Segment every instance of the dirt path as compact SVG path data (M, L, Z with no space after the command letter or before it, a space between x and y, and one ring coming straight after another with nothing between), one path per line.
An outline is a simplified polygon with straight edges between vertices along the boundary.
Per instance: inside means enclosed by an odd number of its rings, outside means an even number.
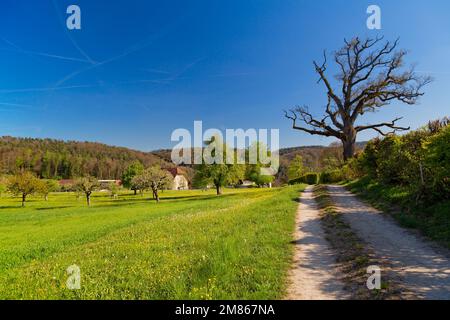
M441 252L429 243L405 229L401 228L390 218L381 214L375 209L358 200L355 196L340 186L328 186L329 191L338 211L342 212L343 216L360 238L364 239L374 250L375 255L381 259L386 259L392 266L392 271L401 277L404 286L420 298L427 299L450 299L450 258L446 252Z
M343 286L336 271L334 255L326 240L322 229L318 210L313 196L312 187L310 187L301 195L296 224L297 228L295 236L296 242L295 254L294 256L295 266L291 271L289 276L290 284L288 291L287 299L292 300L329 300L344 299L348 297L343 290Z

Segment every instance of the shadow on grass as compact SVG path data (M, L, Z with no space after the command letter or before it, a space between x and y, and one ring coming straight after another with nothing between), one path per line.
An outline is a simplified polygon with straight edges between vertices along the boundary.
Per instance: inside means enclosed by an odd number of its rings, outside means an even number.
M61 209L72 208L75 206L71 206L65 205L67 206L61 206L45 207L39 207L34 209L40 211L45 210L52 210Z

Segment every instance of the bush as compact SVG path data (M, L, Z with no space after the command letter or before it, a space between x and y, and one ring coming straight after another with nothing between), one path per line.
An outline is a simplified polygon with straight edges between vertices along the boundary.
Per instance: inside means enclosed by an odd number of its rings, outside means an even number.
M319 183L319 174L317 173L308 173L299 178L288 181L290 182L288 183L292 185L297 184L304 184L315 185Z
M340 169L337 169L333 170L327 170L321 173L320 178L320 182L323 183L337 183L342 181L346 179L345 178L342 170Z
M317 173L309 173L305 175L305 180L307 184L311 185L315 185L319 183L319 174Z
M439 133L428 138L424 144L425 154L425 165L427 172L431 173L431 179L427 179L428 184L432 191L442 197L449 198L450 190L450 126L448 126L439 132Z
M358 157L348 160L347 162L342 168L343 180L345 181L349 181L354 180L360 178L364 176L364 171L362 167L362 159L361 155L356 156Z
M450 128L447 121L435 121L428 126L401 136L390 135L382 139L375 139L369 142L364 151L359 157L348 162L343 168L344 176L349 180L366 176L379 183L391 187L399 186L405 189L410 196L409 200L417 204L428 205L440 201L450 199Z

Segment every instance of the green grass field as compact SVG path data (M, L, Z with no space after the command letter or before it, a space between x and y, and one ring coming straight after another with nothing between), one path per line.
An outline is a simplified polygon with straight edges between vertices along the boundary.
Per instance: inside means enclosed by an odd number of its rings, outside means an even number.
M75 194L51 194L48 203L39 198L30 198L26 208L20 208L20 200L16 198L0 198L0 299L277 299L284 295L286 272L291 264L292 250L292 238L298 194L302 186L277 189L228 190L219 198L209 191L167 191L162 194L162 201L158 204L145 197L123 194L115 201L107 195L99 193L93 196L91 208L86 207L84 197L77 200ZM81 271L81 290L70 290L66 288L67 274L66 269L74 264L79 266Z

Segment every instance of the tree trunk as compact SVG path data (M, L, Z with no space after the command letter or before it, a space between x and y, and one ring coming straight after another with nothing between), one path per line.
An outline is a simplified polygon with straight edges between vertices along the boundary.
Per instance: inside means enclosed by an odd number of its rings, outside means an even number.
M25 207L26 198L26 194L22 194L22 207Z
M48 194L46 194L45 197L45 201L48 201Z
M86 193L86 195L87 205L90 206L91 205L90 198L91 194L90 193Z
M219 184L216 184L216 191L217 195L221 195L222 193L222 192L221 188Z
M354 157L356 149L356 132L353 126L354 125L346 125L343 130L345 136L342 140L343 146L343 155L344 161L347 161Z
M154 190L154 192L153 190L154 196L156 200L156 202L159 202L160 200L158 192L158 190Z
M137 189L134 189L134 195L137 195Z

